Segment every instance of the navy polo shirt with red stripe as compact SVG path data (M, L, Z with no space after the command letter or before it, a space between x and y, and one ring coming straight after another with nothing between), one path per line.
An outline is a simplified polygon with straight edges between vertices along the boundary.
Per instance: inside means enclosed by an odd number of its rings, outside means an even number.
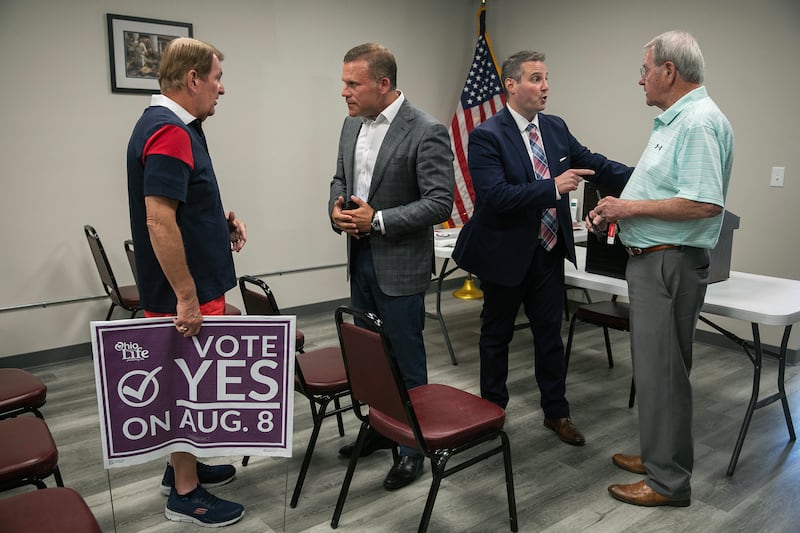
M199 302L204 303L219 297L236 285L236 277L230 247L230 235L217 181L205 140L199 127L199 121L187 125L172 111L166 107L155 105L146 109L133 130L127 150L128 188L131 229L134 243L141 301L145 310L164 313L175 313L177 299L154 254L146 224L145 196L156 196L178 201L177 220L183 240L187 264L195 283Z

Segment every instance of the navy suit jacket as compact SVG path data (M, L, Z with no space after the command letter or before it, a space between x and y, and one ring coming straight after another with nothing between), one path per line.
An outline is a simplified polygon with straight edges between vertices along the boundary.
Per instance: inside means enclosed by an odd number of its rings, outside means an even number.
M558 238L564 245L566 257L575 264L575 252L568 193L556 201L555 186L551 180L536 181L531 160L517 125L507 108L504 108L471 132L468 147L468 162L475 194L474 213L461 230L452 257L461 268L488 282L511 287L520 285L528 271L537 248L542 209L556 206L558 215ZM539 113L539 127L544 145L551 177L555 178L570 168L585 168L595 170L596 174L587 179L597 184L622 188L632 173L633 168L608 159L601 154L591 152L571 134L566 124L560 117Z

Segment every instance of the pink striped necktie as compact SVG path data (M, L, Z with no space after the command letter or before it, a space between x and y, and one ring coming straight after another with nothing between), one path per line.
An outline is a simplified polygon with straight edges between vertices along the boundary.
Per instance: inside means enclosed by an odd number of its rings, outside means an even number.
M529 140L533 155L533 165L535 176L537 180L547 180L551 179L546 156L535 123L530 123L527 128L529 135ZM554 247L557 241L557 232L558 226L557 215L557 211L554 206L553 208L542 209L540 236L543 248L549 251Z

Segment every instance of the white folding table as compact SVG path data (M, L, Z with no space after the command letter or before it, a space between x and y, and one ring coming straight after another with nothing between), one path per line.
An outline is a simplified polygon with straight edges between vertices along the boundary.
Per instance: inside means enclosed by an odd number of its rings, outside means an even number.
M783 409L790 440L796 439L784 385L786 358L789 338L793 324L800 322L800 280L796 280L732 271L728 279L708 286L700 320L740 346L754 367L752 391L745 415L727 471L728 476L732 476L754 411L780 400ZM565 266L565 283L574 287L627 297L627 284L626 280L590 273L584 271L586 248L579 245L576 249L578 268L568 261ZM778 353L773 354L778 360L777 392L759 400L760 381L764 349L761 342L759 325L784 327L784 331ZM436 314L428 313L429 318L438 319L453 365L457 364L440 306L442 282L459 267L449 267L450 258L459 230L447 229L435 231L435 254L444 261L437 277ZM751 324L753 340L746 340L723 328L705 316L709 314L746 321Z

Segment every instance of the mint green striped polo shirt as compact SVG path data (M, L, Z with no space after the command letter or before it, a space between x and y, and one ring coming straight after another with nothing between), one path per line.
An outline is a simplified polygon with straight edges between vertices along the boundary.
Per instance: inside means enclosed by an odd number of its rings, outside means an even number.
M686 94L654 119L653 130L646 148L620 197L631 200L680 198L717 205L724 207L733 161L734 138L731 124L709 96L704 85ZM638 217L621 220L619 224L620 237L624 245L643 248L662 244L685 245L702 248L713 248L717 243L722 223L723 213L713 218L673 221L661 220L649 217Z

